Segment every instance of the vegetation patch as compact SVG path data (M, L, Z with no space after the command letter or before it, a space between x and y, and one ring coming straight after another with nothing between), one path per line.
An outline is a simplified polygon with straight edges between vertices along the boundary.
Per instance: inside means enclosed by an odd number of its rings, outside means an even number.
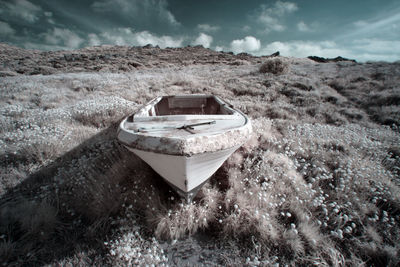
M398 64L381 63L359 64L348 62L329 62L322 64L303 59L279 58L266 59L266 71L259 71L261 59L242 54L248 65L228 65L234 54L206 52L199 48L184 48L198 54L199 63L219 60L212 64L195 64L187 58L171 59L168 65L165 50L149 47L138 54L162 54L164 63L152 68L156 61L142 62L139 70L124 70L120 73L65 73L29 76L19 75L2 78L2 95L0 109L0 262L6 265L124 266L133 265L179 266L214 265L239 266L288 266L399 265L400 213L399 87ZM146 164L116 141L116 133L120 120L154 97L162 95L187 94L192 92L214 94L226 100L251 118L254 132L249 141L231 156L203 187L192 203L186 203ZM112 63L120 57L116 49L108 58L86 58L85 52L74 52L73 60L68 54L63 64L80 64L85 58L114 69L121 65ZM280 70L282 65L290 65L290 70ZM26 74L33 69L26 65ZM120 47L125 54L128 48Z
M259 71L261 73L269 73L277 75L284 74L288 72L289 68L289 64L285 61L280 58L270 58L272 59L268 59L260 66Z

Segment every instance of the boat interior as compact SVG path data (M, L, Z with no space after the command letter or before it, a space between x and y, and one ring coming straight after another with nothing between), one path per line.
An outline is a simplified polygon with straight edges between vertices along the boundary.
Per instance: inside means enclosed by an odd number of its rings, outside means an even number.
M154 108L149 109L149 116L156 116L179 115L215 115L219 114L224 115L228 115L233 113L231 109L227 107L225 103L219 101L213 96L202 95L198 96L189 96L166 96L162 97L158 103L154 105Z

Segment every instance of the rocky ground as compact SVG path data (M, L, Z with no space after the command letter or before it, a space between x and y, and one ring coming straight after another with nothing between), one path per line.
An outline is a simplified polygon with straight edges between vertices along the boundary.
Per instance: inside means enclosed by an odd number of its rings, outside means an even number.
M235 55L197 47L176 48L100 46L71 51L44 52L27 50L0 44L0 178L0 262L6 265L154 265L182 266L187 265L247 265L251 266L308 265L398 265L400 261L400 158L400 63L359 63L339 58L332 60L317 60L276 57L256 57L246 54ZM193 203L186 204L142 161L130 153L115 140L118 122L155 96L202 93L218 95L249 115L253 124L254 136L224 164L203 188Z

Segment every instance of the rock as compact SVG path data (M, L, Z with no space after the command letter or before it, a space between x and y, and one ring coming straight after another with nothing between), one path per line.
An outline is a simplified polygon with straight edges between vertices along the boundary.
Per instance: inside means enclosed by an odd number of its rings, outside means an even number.
M132 66L128 64L122 64L124 65L120 65L118 68L118 70L125 71L129 71L133 68L130 67Z
M246 60L235 60L235 61L227 63L229 65L237 66L242 65L250 65L250 63ZM215 64L217 63L219 62L215 62Z
M48 75L56 73L56 70L54 68L47 66L39 66L38 69L39 74Z
M75 60L74 59L72 54L64 54L64 59L68 62Z
M13 71L5 70L1 71L0 72L0 77L9 77L18 75L18 73Z
M246 60L252 57L252 55L248 53L240 53L235 56L241 60Z
M131 66L136 68L144 66L140 63L135 61L129 61L127 64Z
M65 66L59 62L53 62L53 68L62 68Z
M100 54L99 59L103 60L107 60L111 59L111 55L109 54L103 54L105 55L101 55Z
M16 72L20 74L26 74L31 72L32 70L31 68L27 67L18 67L17 69L16 67Z
M346 61L352 62L356 63L356 61L357 60L344 58L340 56L337 57L332 59L333 62Z
M274 53L266 57L268 57L268 58L280 56L280 52L278 51Z
M315 56L309 56L308 58L314 61L321 63L338 62L343 61L347 61L356 63L356 60L344 58L340 56L339 56L335 58L326 58Z
M248 53L243 52L238 54L237 55L237 56L242 57L247 57L252 56Z

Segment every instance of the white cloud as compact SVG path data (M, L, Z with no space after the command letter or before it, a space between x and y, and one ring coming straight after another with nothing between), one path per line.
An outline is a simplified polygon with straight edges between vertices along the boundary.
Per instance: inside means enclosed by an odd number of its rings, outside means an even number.
M51 12L44 12L44 16L47 18L47 22L54 25L55 23L54 19L53 18L53 13Z
M247 25L246 25L242 27L241 30L242 31L247 32L251 30L251 27Z
M0 21L0 36L4 36L13 35L15 34L15 30L7 23L2 21Z
M88 34L88 45L91 46L96 46L101 45L101 42L99 38L96 34L92 33Z
M259 21L265 24L265 31L267 32L271 31L271 30L280 32L285 30L286 28L287 27L282 24L281 24L277 18L268 15L264 15L261 17L259 17Z
M65 50L70 49L66 47L61 45L49 45L41 43L36 42L32 42L28 41L23 43L23 47L26 49L30 49L45 50L49 50L53 51L58 50Z
M169 36L156 36L146 31L142 31L135 34L134 37L136 40L138 45L143 46L147 44L158 45L162 48L169 47L177 47L182 46L183 39L182 38L174 39L173 37Z
M117 45L130 45L133 43L132 39L134 34L130 28L118 28L110 31L103 32L99 35L102 37L102 43Z
M360 20L353 23L356 27L364 27L369 24L367 22L363 20Z
M378 60L393 61L400 60L400 50L398 49L400 46L400 40L384 40L376 39L367 38L363 39L358 39L353 42L352 45L353 50L358 52L360 60Z
M31 23L36 22L39 18L40 14L42 10L41 7L34 4L26 0L12 0L14 1L0 3L0 14L6 13L4 14L8 15L15 16L27 21Z
M231 42L230 46L233 52L237 53L244 52L254 52L259 50L261 46L260 40L259 40L252 36L246 36L244 39L234 40Z
M311 30L309 26L303 21L300 21L297 25L298 30L302 32L310 32Z
M207 24L198 24L197 27L199 30L206 32L215 32L221 29L220 28L219 26L214 26Z
M277 1L274 6L273 11L279 16L281 16L287 13L291 13L297 11L298 9L297 5L295 3L287 2Z
M347 29L339 36L337 36L337 42L344 44L353 52L353 57L360 61L376 60L391 61L395 61L400 59L400 37L399 33L400 25L400 9L399 8L384 12L379 13L374 17L364 20L355 21L352 26Z
M268 55L278 51L284 56L305 57L313 55L314 56L329 57L344 56L349 54L349 51L339 48L336 43L329 41L318 42L306 41L291 41L289 42L274 42L270 43L262 48L258 54L263 55Z
M64 47L68 49L72 49L77 48L85 41L75 33L68 29L56 28L51 29L53 30L49 30L45 33L42 33L41 36L43 37L46 44L60 47Z
M158 36L151 33L147 31L135 32L130 28L116 28L111 31L107 31L100 34L101 40L102 38L102 43L121 45L140 46L144 46L148 44L161 46L161 48L170 47L177 47L182 46L183 38L174 38L170 36Z
M352 39L367 38L375 38L379 36L381 40L382 39L387 39L398 40L400 35L399 36L400 20L400 16L399 9L391 14L381 14L376 17L369 20L363 20L357 21L352 24L355 26L341 37Z
M261 13L260 11L256 19L265 26L265 32L276 31L283 31L287 28L281 21L281 17L287 14L293 13L293 12L297 11L298 7L295 3L287 2L277 1L273 6L269 7L265 5L261 5Z
M213 37L204 33L200 33L198 37L196 38L192 44L195 45L201 45L206 48L209 48L213 40Z
M172 13L167 9L168 4L166 0L99 0L94 2L91 6L94 11L107 13L111 12L115 12L116 14L124 16L134 21L148 20L149 21L157 20L160 22L167 23L173 26L179 26L180 24L176 19Z

